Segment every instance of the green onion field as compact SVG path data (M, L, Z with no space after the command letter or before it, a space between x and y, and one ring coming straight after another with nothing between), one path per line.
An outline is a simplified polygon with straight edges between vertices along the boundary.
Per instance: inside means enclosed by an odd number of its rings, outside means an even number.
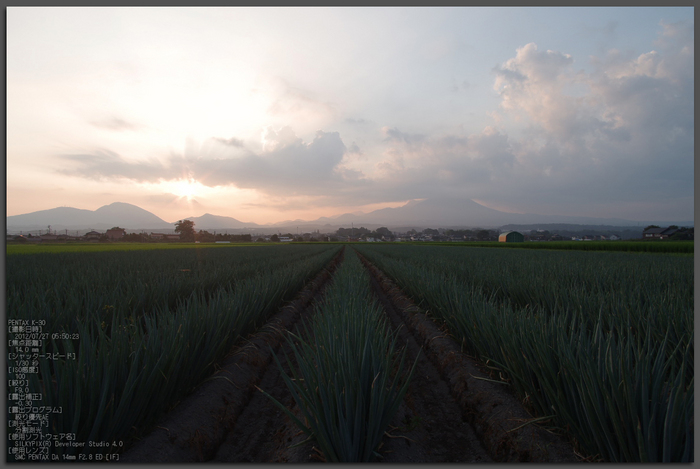
M324 271L328 281L313 296L308 310L295 328L283 332L283 347L273 352L268 368L278 370L277 399L258 376L245 397L258 396L292 432L276 454L290 454L292 435L323 461L380 461L392 451L409 450L409 443L388 441L400 427L407 432L430 417L415 416L412 425L395 423L415 397L408 385L422 373L391 325L372 287L370 272L358 260L357 252L383 272L463 353L490 373L487 380L507 391L531 416L532 426L539 425L567 443L580 461L623 462L694 462L694 278L692 242L672 255L659 248L653 255L629 242L629 252L573 250L561 243L561 249L493 249L478 246L377 243L288 245L158 245L72 246L8 246L6 258L6 303L8 320L30 320L41 325L40 341L28 345L26 356L8 352L8 393L16 392L12 384L20 383L45 406L56 409L35 425L38 441L68 435L63 441L113 443L106 447L75 444L47 444L48 458L91 461L127 452L132 445L145 437L221 367L222 360L268 327L268 321ZM7 454L8 461L24 461L19 450ZM423 345L420 353L430 357L429 345ZM272 435L255 444L272 444ZM8 441L9 449L22 446L16 441ZM419 441L414 436L393 437L398 439Z

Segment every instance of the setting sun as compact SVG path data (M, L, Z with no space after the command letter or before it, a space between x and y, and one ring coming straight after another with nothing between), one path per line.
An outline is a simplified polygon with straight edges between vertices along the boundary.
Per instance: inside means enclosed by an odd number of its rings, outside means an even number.
M197 191L197 185L202 186L198 182L193 179L189 178L190 179L184 179L171 182L172 188L172 192L177 195L181 198L185 198L189 201L196 197Z

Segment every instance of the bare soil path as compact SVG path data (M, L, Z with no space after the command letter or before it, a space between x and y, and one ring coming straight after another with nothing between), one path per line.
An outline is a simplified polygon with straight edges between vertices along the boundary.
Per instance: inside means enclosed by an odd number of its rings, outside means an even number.
M457 411L475 432L478 440L493 462L546 462L569 463L580 461L572 445L563 438L529 422L534 420L521 403L509 390L506 385L490 381L490 377L481 364L461 351L461 347L452 339L447 331L441 329L429 318L382 272L360 255L361 262L371 271L373 287L395 326L410 331L406 336L410 351L414 342L422 347L422 353L439 373L440 383L435 382L426 372L426 381L422 379L423 373L418 370L431 370L427 365L417 369L413 379L419 390L413 396L427 393L432 380L436 388L442 388L443 382L448 389L447 394L440 394L444 400L439 406L450 407L455 403ZM428 415L440 412L426 403ZM430 432L443 432L442 428L431 425ZM441 437L449 439L449 430ZM439 442L435 442L433 447L439 447Z
M303 315L307 315L314 300L322 294L322 290L332 277L332 273L343 260L344 247L327 268L308 284L293 301L286 305L258 332L232 351L223 361L220 369L191 395L178 404L156 424L150 433L127 449L120 457L120 462L201 462L213 459L244 412L251 413L250 404L254 398L253 410L261 394L256 388L269 370L273 374L277 369L273 359L273 350L278 349L283 342L287 330L291 330ZM256 431L251 427L249 431L253 435ZM284 391L284 385L278 387Z
M370 271L375 290L403 344L407 347L407 362L411 364L418 357L416 368L408 391L379 448L380 462L399 463L526 461L577 462L572 449L559 438L531 425L512 431L531 418L519 402L499 385L467 376L487 377L476 364L460 352L458 345L425 316L377 269L364 261ZM161 421L152 433L135 445L120 458L122 462L281 462L302 463L324 461L322 456L284 413L256 388L263 389L295 412L295 404L282 379L272 354L277 355L286 373L290 370L284 352L291 355L284 337L287 330L293 330L304 321L312 320L313 304L321 299L323 290L342 257L337 257L332 266L311 283L292 304L286 306L258 333L243 346L236 349L222 365L222 369Z

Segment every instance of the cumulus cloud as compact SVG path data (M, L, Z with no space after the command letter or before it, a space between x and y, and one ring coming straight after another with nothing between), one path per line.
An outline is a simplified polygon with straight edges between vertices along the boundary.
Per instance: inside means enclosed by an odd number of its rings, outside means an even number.
M396 128L383 127L382 130L385 136L384 142L392 141L401 142L410 144L422 141L425 137L424 135L415 133L406 133L402 132Z
M564 182L571 192L588 191L590 200L602 201L607 196L630 201L663 196L672 185L675 191L693 192L693 95L694 91L692 23L662 24L662 33L657 44L660 50L651 50L630 59L614 49L602 58L591 58L595 69L590 75L574 69L573 57L558 51L542 51L534 44L528 44L517 50L515 57L495 68L494 89L500 94L502 115L506 118L520 118L520 126L525 129L522 137L514 144L520 173L529 177L514 181L520 185L524 180L540 188L539 194L554 193ZM594 186L599 192L590 193Z
M182 170L186 169L182 158L172 157L166 165L155 159L144 161L128 161L118 154L108 149L97 149L91 152L71 154L63 154L58 157L68 164L56 170L57 172L68 175L84 177L92 179L124 178L139 182L156 182L161 179L176 179L182 176Z
M499 94L501 121L477 134L436 136L406 133L395 127L383 127L384 153L373 182L383 193L412 198L434 197L447 193L488 200L522 211L537 211L536 206L553 213L572 211L594 215L594 210L638 210L633 216L645 216L639 210L642 201L679 200L678 214L692 209L694 146L692 23L663 24L657 49L626 58L612 50L603 58L592 58L593 71L588 74L576 68L574 57L562 51L543 50L531 42L516 50L514 57L495 68L494 90Z
M263 150L257 153L247 148L243 142L234 138L229 139L213 138L198 147L190 143L184 155L171 154L162 161L156 160L130 162L111 150L97 150L91 153L62 155L63 160L72 164L56 171L71 175L97 179L112 178L124 178L139 182L192 178L209 187L233 185L240 188L252 188L273 194L305 194L322 193L342 184L347 180L359 181L364 176L359 172L345 168L340 164L347 150L338 133L318 131L312 141L307 143L295 135L290 127L280 129L266 128L263 133Z
M606 124L585 110L581 98L565 95L566 85L575 85L582 79L580 74L575 73L572 67L573 59L570 55L550 50L540 51L535 43L530 43L518 49L515 57L494 69L496 76L494 87L501 97L501 108L507 113L524 117L527 122L547 133L550 137L569 142L584 132L593 132Z
M692 207L694 134L693 23L661 24L661 33L654 49L630 57L613 50L600 57L581 58L530 43L515 50L513 57L494 68L493 88L500 99L499 120L479 132L433 133L402 129L393 125L380 127L363 118L348 118L338 121L352 129L373 127L375 141L357 140L351 130L347 147L339 132L318 131L309 142L299 137L290 126L271 126L262 130L262 150L253 150L251 145L238 138L213 138L200 145L189 146L183 155L169 155L162 160L130 161L115 153L105 150L63 156L72 166L62 172L94 178L119 177L142 181L191 177L206 185L251 188L274 197L294 197L319 206L372 204L446 196L476 198L523 211L538 211L537 207L547 208L551 213L578 212L609 205L624 207L640 206L640 202L677 199ZM325 106L292 91L276 102L278 106L331 113ZM591 60L592 71L586 73L576 66L577 60ZM352 161L364 170L350 169L347 163Z

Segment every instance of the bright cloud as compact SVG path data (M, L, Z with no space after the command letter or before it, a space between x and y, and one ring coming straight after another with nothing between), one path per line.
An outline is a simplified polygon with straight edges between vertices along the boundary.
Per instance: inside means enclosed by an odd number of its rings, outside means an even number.
M124 187L157 214L158 204L214 213L214 209L272 214L310 213L313 209L342 212L344 207L378 207L408 200L451 196L474 198L511 211L649 218L644 207L660 216L671 212L686 220L692 216L694 180L694 27L691 9L659 9L659 19L646 9L578 10L568 18L565 9L528 11L528 15L541 15L540 27L511 23L513 34L484 41L487 25L499 18L499 9L346 9L259 9L220 9L79 10L11 9L8 19L8 214L18 214L26 184L76 186L87 180L90 186ZM67 31L61 48L49 38L63 30ZM101 19L108 34L103 35L88 18ZM567 37L554 27L566 20ZM161 17L153 32L142 27ZM227 207L216 199L236 200Z

